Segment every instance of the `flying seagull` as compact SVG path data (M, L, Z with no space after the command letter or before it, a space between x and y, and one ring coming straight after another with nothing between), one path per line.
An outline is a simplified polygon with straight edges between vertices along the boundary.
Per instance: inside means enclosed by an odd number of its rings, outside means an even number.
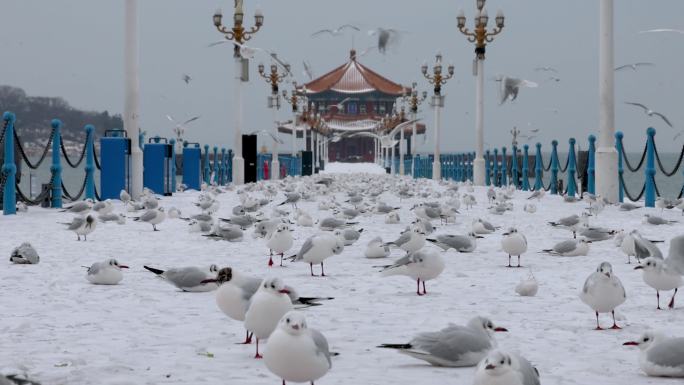
M665 28L663 29L654 29L642 31L638 32L641 34L648 33L653 33L670 32L675 33L684 34L684 30L674 29L669 29Z
M309 80L313 80L314 77L313 72L311 66L307 61L303 61L304 73L309 79Z
M257 135L262 134L270 136L273 140L279 144L284 144L284 142L274 134L273 133L266 130L257 130L252 132L251 131L250 135ZM281 122L276 122L279 126Z
M500 91L500 105L504 104L507 100L513 101L516 99L518 94L521 87L535 88L538 87L538 84L527 80L502 76L495 80L501 82Z
M548 66L544 66L546 67L538 67L534 69L535 71L540 72L540 71L545 72L551 72L556 73L558 72L555 68Z
M347 97L338 103L334 105L327 106L327 109L329 109L333 107L333 106L337 108L338 111L342 111L346 102L352 99L351 97Z
M182 76L182 80L187 84L189 84L192 79L192 78L189 74L185 73Z
M655 115L661 118L668 126L673 127L669 120L668 121L667 117L662 114L651 109L644 105L639 103L629 102L625 102L626 104L641 107L644 111L644 113L650 117L654 115Z
M348 29L350 29L358 32L361 30L357 27L353 25L349 24L344 24L335 29L324 29L314 32L311 36L311 37L315 37L324 34L329 34L332 36L338 36L342 34L343 30Z
M244 44L238 43L234 41L222 40L221 41L215 42L208 45L208 47L213 47L222 44L230 43L236 45L240 48L240 55L245 58L250 59L254 58L255 54L258 52L262 52L268 54L270 58L274 60L280 67L286 71L286 75L292 75L290 71L290 66L278 58L276 54L270 50L256 47L248 46Z
M377 35L377 48L380 53L385 54L388 47L398 42L399 32L398 30L392 29L377 28L368 32L369 36L373 36Z
M631 69L635 71L640 67L648 66L652 66L656 65L654 63L646 62L636 62L638 63L634 63L622 65L615 68L614 71L619 71L627 69Z

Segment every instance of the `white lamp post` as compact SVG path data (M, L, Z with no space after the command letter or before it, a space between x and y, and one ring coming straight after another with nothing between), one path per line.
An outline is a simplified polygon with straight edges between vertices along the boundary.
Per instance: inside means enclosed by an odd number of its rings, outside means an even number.
M434 143L435 147L434 152L433 171L432 180L437 180L441 179L440 146L441 109L444 105L444 97L441 93L441 86L445 84L449 79L453 77L454 71L454 65L448 65L448 75L442 75L442 56L439 52L436 56L436 62L432 69L432 75L428 74L428 66L426 62L421 66L421 71L426 79L428 79L429 83L434 84L434 94L432 100L432 105L435 110L435 120Z

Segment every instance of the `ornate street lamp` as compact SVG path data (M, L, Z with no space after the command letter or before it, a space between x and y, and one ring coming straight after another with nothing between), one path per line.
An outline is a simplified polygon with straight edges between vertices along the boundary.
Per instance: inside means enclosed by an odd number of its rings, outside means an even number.
M432 98L432 105L435 109L435 123L434 146L435 144L433 167L433 173L432 177L435 181L441 179L440 146L441 109L444 105L444 97L441 93L441 86L447 83L447 81L453 77L454 71L454 66L450 64L447 69L447 73L446 75L442 73L442 56L439 52L436 56L436 62L432 69L432 76L428 72L428 66L426 61L421 67L421 71L426 79L432 84L434 85L434 94Z
M403 98L404 102L408 104L411 115L411 119L414 120L412 127L411 146L411 175L415 174L414 173L415 156L417 145L416 137L417 133L417 122L414 122L417 118L418 106L424 102L427 98L427 91L423 91L420 97L417 88L417 82L413 82L409 94L404 90ZM403 164L400 167L400 174L404 176L404 169ZM402 132L402 142L403 140L403 130ZM403 160L403 154L401 156Z
M222 23L222 13L220 9L216 11L213 17L213 23L219 32L223 34L224 38L235 42L234 47L235 71L235 86L234 84L235 96L234 100L235 108L235 120L233 148L232 181L235 184L244 184L244 159L242 155L242 82L248 81L247 62L248 59L242 58L240 49L242 44L250 39L263 26L264 16L258 8L255 12L255 26L248 30L243 27L244 14L243 7L243 0L235 0L235 5L233 17L233 28L226 28Z
M293 81L293 88L292 92L288 95L287 89L282 91L282 95L285 101L289 103L292 107L293 116L292 131L292 157L295 158L297 150L296 148L297 126L298 115L299 105L306 105L306 90L304 87L300 90L297 85L297 81Z
M276 125L275 130L275 138L279 137L278 136L277 110L280 108L280 102L279 85L290 73L290 64L285 64L285 73L279 73L277 65L274 63L270 65L270 72L266 73L263 63L258 64L258 71L261 77L267 81L271 86L271 94L268 99L268 107L272 109L273 113L273 121ZM278 144L277 140L274 140L271 167L272 173L271 178L275 180L279 179L280 173L280 167L278 149ZM272 54L274 60L277 60L275 54Z
M487 43L493 42L494 36L499 34L502 30L504 26L504 16L501 10L498 11L495 20L496 25L492 30L488 30L487 26L489 19L485 6L485 0L477 0L476 4L478 12L474 19L474 30L470 31L465 26L466 22L466 18L463 10L459 11L457 18L458 29L466 36L468 41L475 43L475 75L477 76L476 97L476 154L473 164L473 172L474 184L482 186L485 182L484 137L484 121L483 104L484 76L484 63L486 47Z

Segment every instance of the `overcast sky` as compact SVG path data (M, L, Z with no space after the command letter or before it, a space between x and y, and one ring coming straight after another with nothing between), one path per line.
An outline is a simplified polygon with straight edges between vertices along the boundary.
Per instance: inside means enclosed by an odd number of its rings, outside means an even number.
M488 0L487 5L491 19L499 7L506 14L506 28L488 48L485 69L485 140L490 147L510 144L509 130L515 125L524 132L532 128L540 128L539 140L546 146L554 138L565 144L572 135L586 148L586 136L598 129L598 0ZM252 26L255 6L260 5L266 18L262 30L252 38L251 45L276 50L280 56L290 62L299 81L303 83L302 60L308 60L318 76L347 61L353 36L310 38L311 32L352 22L365 30L355 36L355 44L360 50L375 43L366 31L379 27L403 30L399 44L383 55L372 52L358 61L397 82L408 85L417 80L421 89L432 90L419 72L424 59L431 64L437 51L456 66L455 77L442 89L447 96L443 117L442 151L474 150L474 95L475 79L472 75L473 46L456 30L456 13L463 7L471 25L476 1L433 0L415 1L393 0L245 0L246 26ZM122 113L124 99L123 48L124 0L0 0L0 83L24 88L30 96L60 96L78 108ZM180 120L199 114L202 118L192 125L187 139L220 146L230 146L232 139L232 54L230 45L206 46L222 38L211 23L215 8L224 8L225 22L231 21L233 0L140 0L139 9L141 125L148 133L172 136L166 113ZM660 147L678 151L684 136L673 142L674 135L684 127L684 112L681 95L684 34L638 34L642 30L654 28L684 28L684 0L615 0L615 65L645 61L656 63L655 67L616 73L616 128L625 132L628 149L641 149L645 130L650 124L658 130L657 141ZM270 89L256 74L256 62L251 68L251 82L245 86L245 131L272 127L266 99ZM523 89L515 103L498 106L497 83L489 79L499 73L539 82L538 89ZM624 104L625 100L641 102L666 115L676 127L672 130L656 118L649 118L638 109ZM547 81L548 74L533 71L541 65L557 68L560 82ZM421 107L423 121L431 128L433 112L427 105ZM280 119L290 118L290 109L284 108L277 113ZM184 72L194 78L188 86L181 80ZM431 150L430 139L423 150Z

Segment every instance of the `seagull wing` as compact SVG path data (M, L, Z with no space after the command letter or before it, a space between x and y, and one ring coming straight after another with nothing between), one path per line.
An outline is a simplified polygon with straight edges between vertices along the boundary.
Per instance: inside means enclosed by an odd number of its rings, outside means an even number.
M166 115L166 118L170 121L176 124L177 123L170 115Z
M229 43L231 42L226 40L222 40L220 41L214 42L209 44L207 47L213 47L222 44Z
M684 275L684 236L680 235L672 239L670 243L670 247L669 251L668 256L665 260L667 265L679 273Z
M625 102L625 104L641 107L644 111L645 112L646 112L650 109L649 108L642 104L633 102Z
M357 31L361 31L359 30L361 29L356 26L349 24L345 24L337 28L337 31L341 31L345 29L351 29Z
M315 37L325 33L327 33L334 36L334 32L332 30L328 29L324 29L317 31L312 34L311 33L311 37Z
M181 124L184 125L185 125L196 120L200 118L200 116L196 116L192 118L187 120L186 121Z
M665 122L667 124L671 127L673 127L670 121L662 114L657 112L653 112L653 115L656 115L662 118Z
M538 87L538 83L526 80L521 80L519 84L521 86L522 86L530 88L536 88Z
M682 34L684 34L684 32L683 30L673 29L652 29L650 30L641 31L639 32L640 34L647 33L655 33L668 32L672 32Z
M389 133L389 137L392 138L398 133L399 133L399 130L403 129L408 126L409 126L418 121L420 120L418 119L414 119L399 124Z

